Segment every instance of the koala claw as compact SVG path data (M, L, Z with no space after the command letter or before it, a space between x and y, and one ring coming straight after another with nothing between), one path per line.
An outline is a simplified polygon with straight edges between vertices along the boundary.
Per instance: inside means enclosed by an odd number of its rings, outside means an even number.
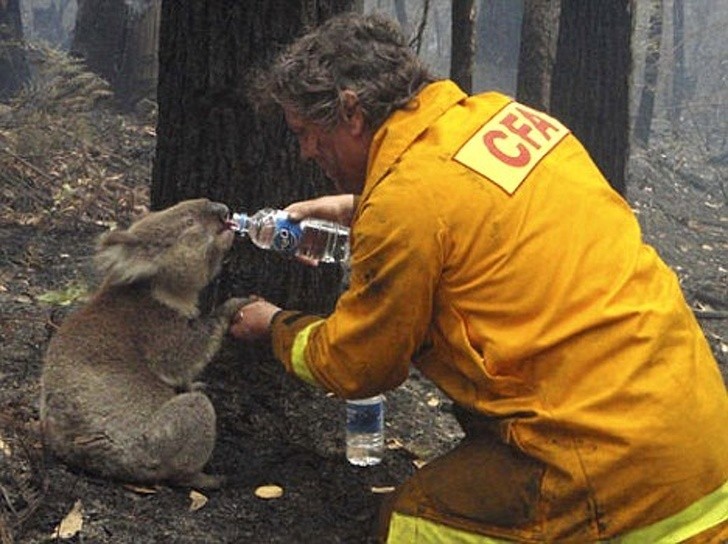
M230 321L240 308L250 303L252 299L248 297L235 297L227 300L215 310L215 314L222 317Z

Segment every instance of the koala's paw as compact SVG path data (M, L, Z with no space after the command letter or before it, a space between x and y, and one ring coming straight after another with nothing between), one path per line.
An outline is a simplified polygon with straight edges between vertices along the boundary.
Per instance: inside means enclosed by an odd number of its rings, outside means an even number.
M246 305L252 301L252 299L247 297L235 297L229 299L215 309L215 315L228 322L230 321L240 308Z

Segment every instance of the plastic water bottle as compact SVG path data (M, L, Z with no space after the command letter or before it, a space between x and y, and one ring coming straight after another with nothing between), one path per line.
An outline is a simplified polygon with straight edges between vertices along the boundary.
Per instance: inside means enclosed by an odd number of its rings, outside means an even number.
M318 219L306 218L299 222L291 220L287 212L270 208L264 208L252 215L241 213L233 214L233 229L250 238L255 245L263 249L270 249L285 255L305 257L315 263L337 263L346 262L349 258L349 228L339 224Z
M360 466L370 466L378 464L382 461L384 453L384 395L378 395L373 397L363 399L346 401L346 457L350 464Z

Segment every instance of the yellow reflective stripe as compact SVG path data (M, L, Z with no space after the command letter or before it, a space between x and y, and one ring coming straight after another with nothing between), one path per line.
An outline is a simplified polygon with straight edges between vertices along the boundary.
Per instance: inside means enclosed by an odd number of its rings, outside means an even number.
M386 542L390 544L440 544L444 543L451 544L506 544L512 542L476 534L442 525L425 519L394 512L392 515Z
M606 541L610 544L643 544L647 542L654 544L670 544L682 542L728 520L728 480L722 486L715 491L703 497L677 514L646 527L631 532L625 535Z
M720 488L697 501L679 513L651 525L612 539L601 541L605 544L677 544L697 535L728 520L728 480ZM392 544L439 544L445 542L449 544L505 544L513 541L498 539L448 527L425 519L394 512L391 518L389 531L386 542Z
M309 368L305 360L304 354L310 333L316 326L320 325L323 321L316 321L303 328L296 336L291 351L291 363L293 371L299 378L313 385L319 385L317 381L311 373Z

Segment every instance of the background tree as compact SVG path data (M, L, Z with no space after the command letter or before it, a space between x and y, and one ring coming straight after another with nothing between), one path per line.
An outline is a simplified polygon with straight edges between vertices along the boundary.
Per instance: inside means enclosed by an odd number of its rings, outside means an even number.
M560 0L525 0L524 5L521 30L520 51L518 66L517 91L516 95L520 101L537 109L548 110L550 106L551 84L551 78L556 55L556 48L559 29Z
M71 52L83 58L91 70L105 78L111 85L120 103L125 106L131 106L143 98L153 98L156 86L158 30L161 0L79 0L76 23Z
M672 111L671 118L675 127L678 127L682 114L682 109L687 83L685 64L685 10L683 0L673 0L673 53L674 61L672 87Z
M450 78L460 86L466 93L471 94L473 87L473 67L475 48L474 24L475 16L474 0L452 0L452 15L451 22L452 26L451 37L451 59Z
M634 134L636 142L643 146L647 145L649 140L658 81L661 49L663 21L663 0L651 0L649 8L650 12L648 25L647 46L647 51L644 66L644 75L639 104L635 121Z
M255 68L269 64L276 52L302 32L304 26L319 23L334 14L350 8L353 2L346 0L307 0L283 2L238 0L230 2L163 2L159 50L159 63L157 157L154 167L151 198L153 208L161 208L186 198L204 196L227 203L234 210L251 212L265 206L281 207L293 201L331 191L332 187L315 165L300 162L298 146L282 118L261 120L254 114L246 97L246 79ZM340 273L338 268L324 265L314 269L255 248L249 243L239 243L227 269L229 273L218 285L221 293L257 293L276 303L305 310L323 312L331 309L337 296Z
M24 86L30 77L28 64L23 45L23 36L19 4L19 0L0 0L0 100L5 100L11 97Z
M631 0L615 0L607 2L586 2L582 0L562 0L556 58L551 88L550 111L567 125L583 143L614 188L621 194L625 193L625 171L629 138L629 101L628 84L631 62L630 40L631 28Z

